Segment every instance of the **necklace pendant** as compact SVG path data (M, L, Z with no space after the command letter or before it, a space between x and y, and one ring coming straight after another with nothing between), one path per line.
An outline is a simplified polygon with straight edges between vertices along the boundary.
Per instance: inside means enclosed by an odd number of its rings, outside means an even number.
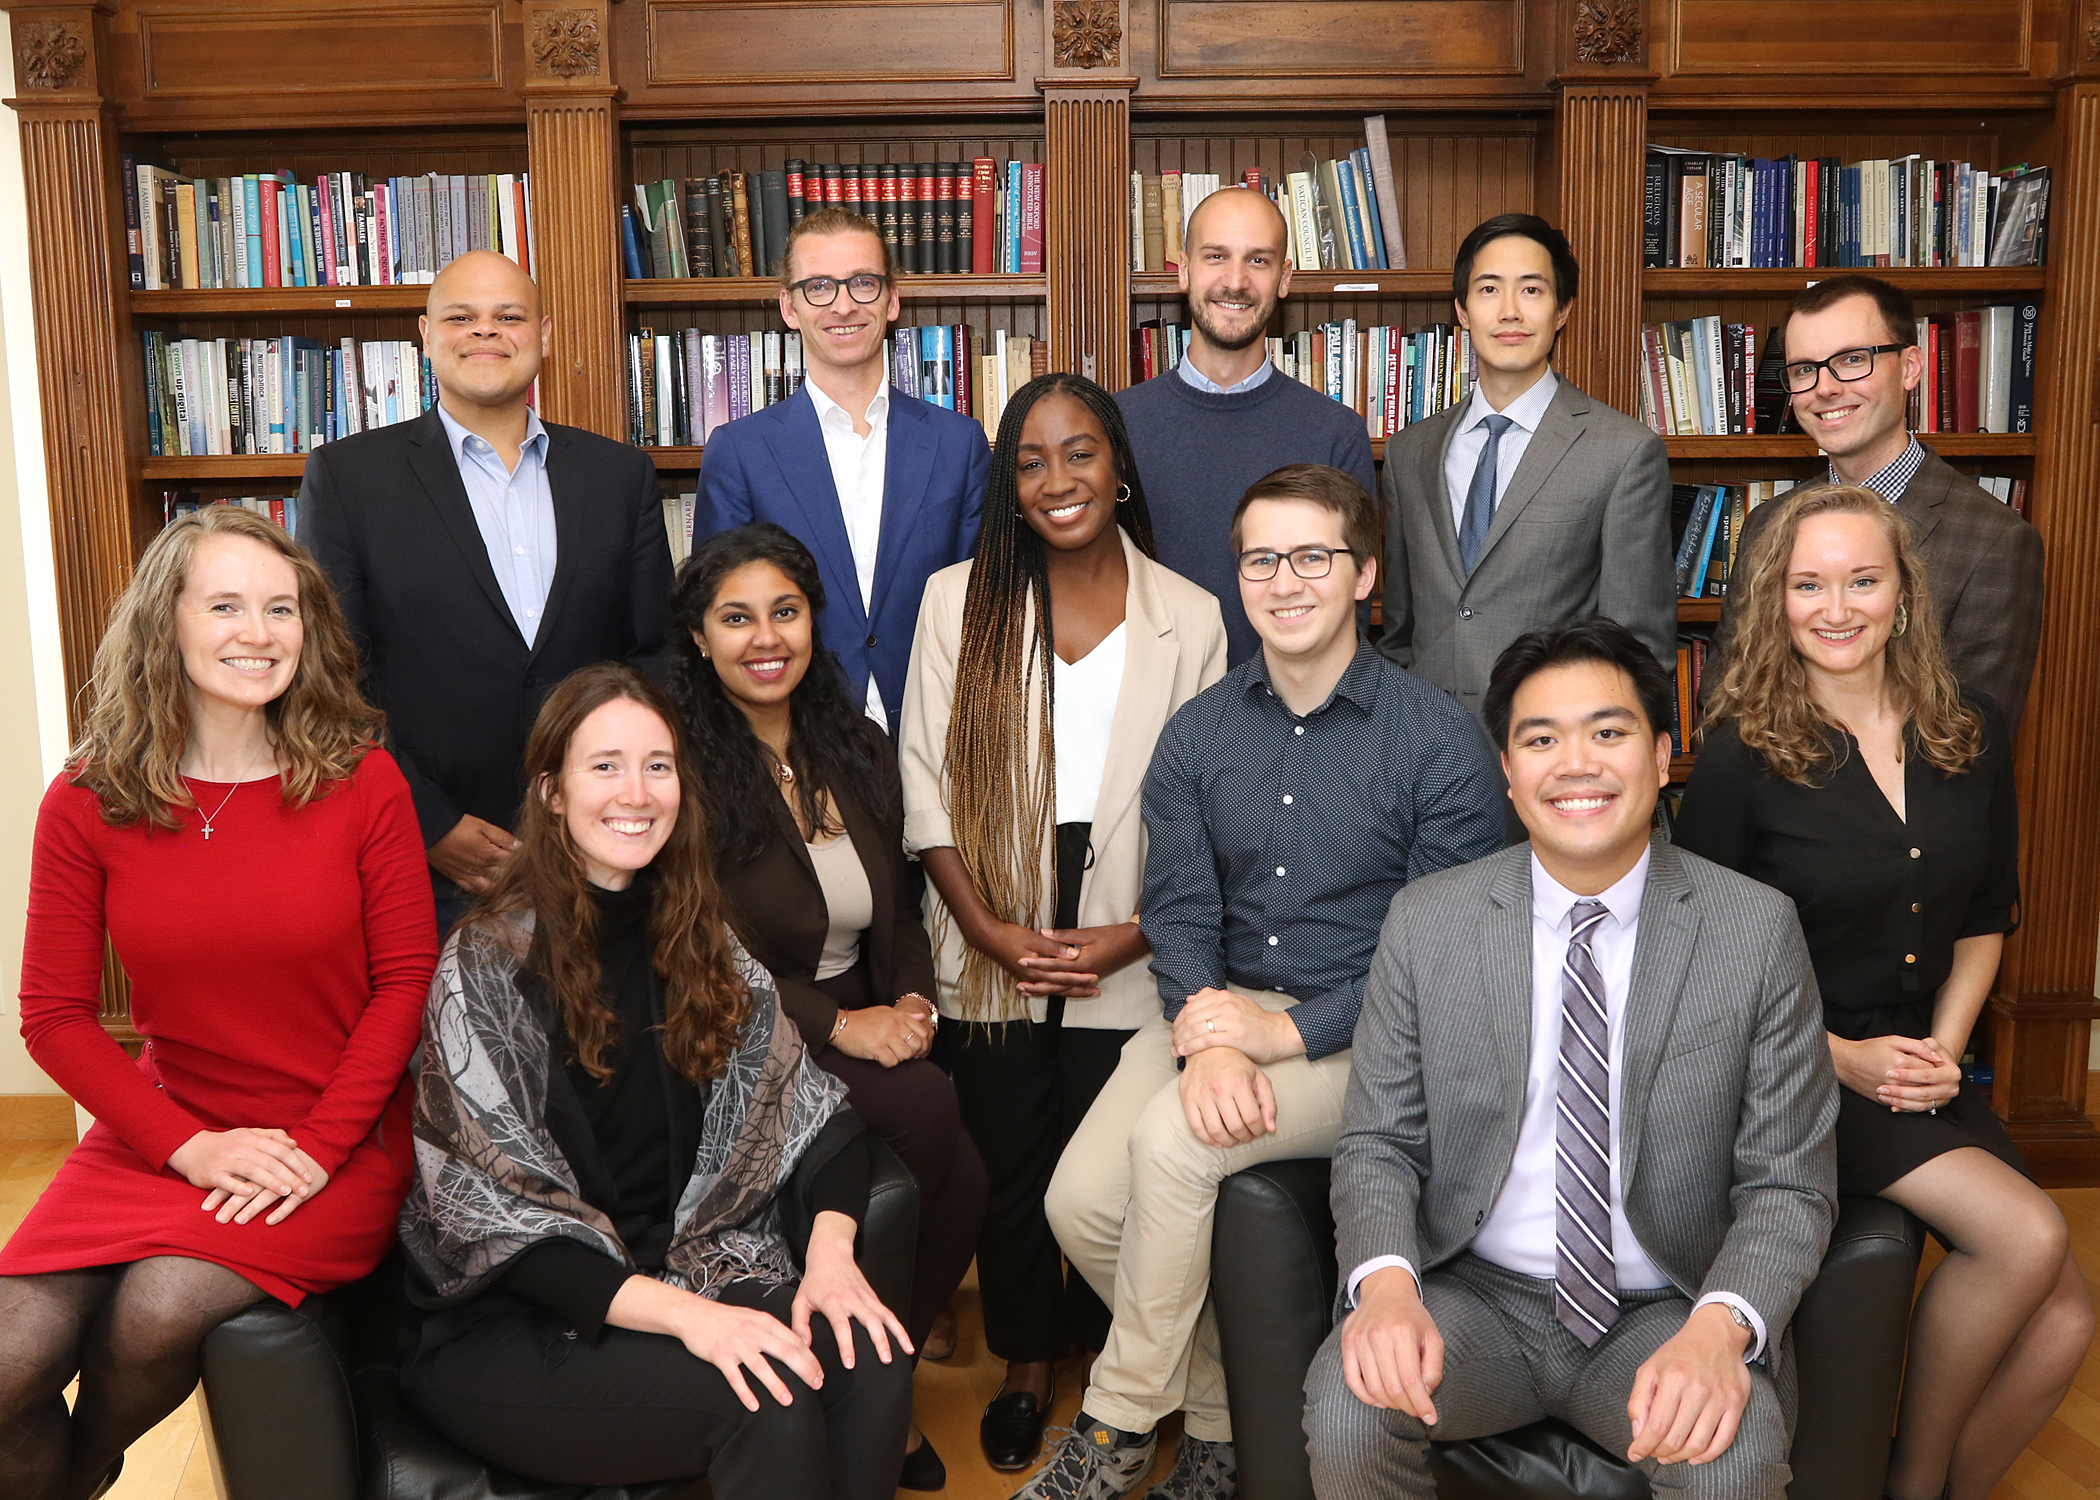
M780 781L785 785L792 785L795 780L795 774L792 767L782 762L776 768L776 773Z
M203 825L202 830L204 839L208 841L213 830L211 824L208 822Z

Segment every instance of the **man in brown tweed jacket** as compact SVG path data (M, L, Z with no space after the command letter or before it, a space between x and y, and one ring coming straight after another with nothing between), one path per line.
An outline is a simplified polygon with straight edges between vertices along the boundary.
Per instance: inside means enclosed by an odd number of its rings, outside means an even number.
M1897 505L1922 553L1948 656L1958 681L1991 696L2017 730L2033 671L2043 609L2043 547L2033 526L1922 445L1907 429L1907 397L1923 376L1924 358L1915 344L1915 316L1910 296L1884 281L1865 275L1842 275L1817 282L1794 300L1784 334L1790 398L1797 422L1828 453L1829 481L1865 485ZM1760 508L1749 515L1728 594L1737 596L1745 559L1770 512ZM1723 660L1734 630L1730 606L1726 604L1715 637L1716 660ZM1867 372L1857 378L1840 378L1857 372L1863 352ZM1705 682L1718 681L1718 668L1710 663Z

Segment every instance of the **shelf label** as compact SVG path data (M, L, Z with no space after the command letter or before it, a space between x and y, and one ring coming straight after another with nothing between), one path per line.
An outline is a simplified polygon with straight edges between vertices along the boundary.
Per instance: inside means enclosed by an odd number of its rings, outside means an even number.
M334 301L334 306L340 308L348 308L353 304L350 298L336 298Z
M1373 282L1361 282L1359 283L1337 283L1334 289L1336 293L1351 292L1376 292L1381 289L1379 283Z

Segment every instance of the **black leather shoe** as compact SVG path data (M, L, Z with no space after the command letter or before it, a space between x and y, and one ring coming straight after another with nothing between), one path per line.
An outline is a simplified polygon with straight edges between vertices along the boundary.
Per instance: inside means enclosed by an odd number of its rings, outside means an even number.
M905 1454L898 1483L901 1489L926 1492L943 1490L948 1479L945 1465L929 1440L922 1436L920 1447Z
M1028 1392L1013 1392L994 1397L985 1409L980 1424L980 1443L986 1459L993 1468L1004 1471L1020 1470L1032 1464L1040 1453L1044 1428L1051 1404Z

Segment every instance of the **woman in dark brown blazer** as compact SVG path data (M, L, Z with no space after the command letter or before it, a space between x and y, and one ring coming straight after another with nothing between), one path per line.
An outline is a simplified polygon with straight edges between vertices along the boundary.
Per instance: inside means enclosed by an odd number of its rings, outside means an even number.
M889 737L849 699L843 674L817 632L825 597L814 557L785 529L762 522L715 536L682 565L673 592L672 676L702 777L710 842L737 936L773 976L782 1005L820 1065L846 1083L855 1113L898 1154L920 1186L920 1226L912 1302L905 1322L916 1349L959 1284L974 1254L987 1196L986 1171L961 1121L953 1085L927 1057L937 1026L934 964L903 842L901 788ZM946 1474L931 1446L914 1430L900 1483L907 1489L939 1489Z

